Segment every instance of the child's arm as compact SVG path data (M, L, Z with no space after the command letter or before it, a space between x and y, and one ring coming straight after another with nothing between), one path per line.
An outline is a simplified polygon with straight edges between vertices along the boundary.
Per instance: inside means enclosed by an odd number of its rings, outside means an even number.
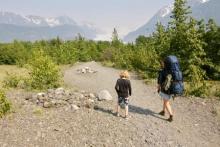
M131 97L132 91L130 80L129 81L129 94Z
M118 79L115 86L116 93L117 92L118 94L119 90L119 84Z

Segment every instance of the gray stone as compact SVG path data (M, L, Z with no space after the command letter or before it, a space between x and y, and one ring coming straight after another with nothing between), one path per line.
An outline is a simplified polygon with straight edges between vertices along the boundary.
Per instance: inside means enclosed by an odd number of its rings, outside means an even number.
M37 98L44 97L47 95L44 93L38 93L37 96Z
M43 106L44 108L48 108L52 107L52 103L50 102L44 102Z
M55 96L54 94L54 99L63 99L63 95L61 94L56 94Z
M38 92L37 97L38 102L42 103L48 99L46 94L44 93L39 93Z
M80 93L75 93L75 97L80 98L78 99L83 99L84 97L84 95Z
M67 105L68 103L62 100L56 100L56 105Z
M96 102L92 99L88 99L87 102L89 103L93 103Z
M71 91L67 90L65 92L66 97L67 96L71 96L72 95Z
M54 95L50 93L48 94L48 98L52 98L50 99L54 98Z
M91 94L90 92L89 97L93 99L97 97L92 93Z
M55 106L57 102L55 101L57 100L51 100L51 104L54 106Z
M72 104L71 107L72 110L78 110L80 108L76 105Z
M98 95L98 100L104 100L109 101L113 99L110 93L108 92L110 91L104 90L103 90L99 92Z
M76 100L74 99L70 99L66 101L70 104L72 104L76 102Z
M81 69L81 73L86 73L86 69L82 68L84 69Z
M57 88L55 91L55 94L58 95L64 95L65 93L65 92L64 88L60 87L61 88Z
M64 96L63 95L62 100L67 101L73 98L70 96Z

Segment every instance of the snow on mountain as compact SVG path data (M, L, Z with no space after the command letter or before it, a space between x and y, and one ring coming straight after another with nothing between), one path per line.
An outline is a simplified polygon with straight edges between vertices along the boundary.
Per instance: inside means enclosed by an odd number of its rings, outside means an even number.
M187 6L188 5L191 7L192 13L191 15L198 20L203 19L207 22L209 18L210 19L211 18L215 20L217 24L220 24L220 14L219 16L220 10L220 0L188 0L187 2ZM167 6L158 11L148 22L137 29L129 33L125 36L123 40L126 42L133 42L139 35L143 35L148 36L151 34L155 31L155 27L158 22L162 23L165 26L167 26L170 19L171 13L174 7L173 4L168 6Z
M20 15L10 12L0 12L0 42L9 42L15 40L13 39L22 40L31 40L29 41L44 39L49 39L54 38L58 36L63 39L72 39L77 36L78 32L79 33L86 38L91 39L97 38L96 37L96 35L98 31L95 27L89 24L87 25L85 24L81 25L75 22L74 20L67 16L51 17L47 17L49 18L38 16L32 15L24 16Z
M205 3L209 1L210 0L202 0L202 3Z
M165 7L159 11L161 17L164 17L170 14L172 11L174 7L175 6L171 5Z
M0 12L0 24L10 24L26 26L48 26L53 27L61 25L76 25L76 22L75 22L70 18L67 16L51 17L47 18L39 16L32 15L24 16L20 15L10 12Z

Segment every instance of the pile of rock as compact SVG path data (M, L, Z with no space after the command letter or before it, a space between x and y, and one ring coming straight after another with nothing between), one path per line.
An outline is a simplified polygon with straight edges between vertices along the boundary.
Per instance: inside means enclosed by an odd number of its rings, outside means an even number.
M59 88L55 89L48 89L47 92L43 92L35 94L25 97L25 101L26 100L35 104L42 107L47 108L56 107L54 108L63 107L70 108L74 110L76 110L80 108L81 107L92 108L96 105L98 101L110 101L113 99L109 92L107 90L103 90L96 94L84 91L74 91L66 90L63 88Z
M25 99L45 108L55 107L59 107L66 106L70 107L75 110L78 109L80 108L78 107L85 107L92 108L97 100L96 94L83 91L72 91L66 90L63 88L59 88L55 89L48 89L47 92L43 93L39 93L32 95L33 96Z
M90 73L96 73L98 71L92 70L92 69L88 67L83 67L85 68L77 69L77 73L83 74Z

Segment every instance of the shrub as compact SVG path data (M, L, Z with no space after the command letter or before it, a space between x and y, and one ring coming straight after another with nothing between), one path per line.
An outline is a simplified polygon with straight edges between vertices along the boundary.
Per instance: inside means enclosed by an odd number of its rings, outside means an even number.
M16 73L7 73L9 72L6 73L7 75L4 80L3 83L3 87L6 88L21 88L23 89L28 88L30 82L28 81L29 79L25 77L21 76L17 76Z
M30 61L29 59L28 67L30 71L30 84L32 88L37 89L42 89L55 88L59 86L60 79L60 75L58 66L51 60L49 56L45 55L43 51L41 50L39 51L35 51L33 54L33 56Z
M11 108L11 104L10 103L7 99L4 92L0 90L0 117L1 117L7 113Z
M220 90L217 90L216 88L215 96L219 98L220 100Z

